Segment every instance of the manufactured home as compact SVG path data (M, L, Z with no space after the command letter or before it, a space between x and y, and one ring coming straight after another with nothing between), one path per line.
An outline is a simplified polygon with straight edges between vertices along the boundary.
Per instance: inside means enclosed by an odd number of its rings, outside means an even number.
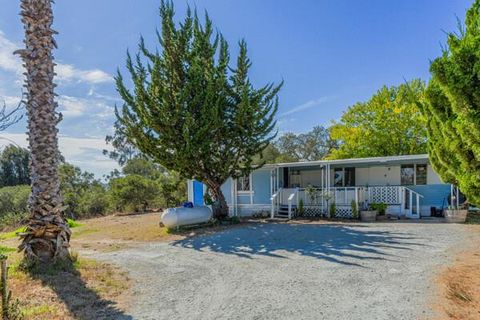
M295 217L301 207L304 216L319 216L326 215L334 209L336 216L346 218L351 217L354 210L360 210L372 203L384 203L388 215L415 219L430 216L433 208L440 209L448 207L450 199L455 199L454 193L459 191L452 185L443 183L430 164L428 155L407 155L399 156L316 161L270 164L263 167L240 179L228 179L221 188L225 196L232 216L248 216L261 213L273 216ZM188 184L188 199L197 206L204 205L204 195L206 188L201 182L190 180Z

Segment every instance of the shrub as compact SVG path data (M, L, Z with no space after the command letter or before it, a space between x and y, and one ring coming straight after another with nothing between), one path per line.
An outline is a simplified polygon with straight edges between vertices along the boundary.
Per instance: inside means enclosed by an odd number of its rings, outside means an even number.
M72 219L68 219L67 217L67 223L69 227L69 228L73 228L81 226L81 224L76 221Z
M139 175L128 175L130 176L112 179L110 183L110 198L116 210L123 211L128 210L132 210L136 212L141 211L146 211L148 207L152 204L158 195L158 185L153 181Z
M8 226L14 226L20 224L28 215L28 200L30 193L30 186L20 185L16 186L0 188L0 230Z
M84 218L99 215L103 215L108 212L109 206L109 200L107 192L105 188L101 185L94 185L84 192L79 199L78 210L78 214L79 218Z
M334 202L333 201L330 205L329 209L330 217L331 218L335 218L336 216L336 203Z
M378 211L378 215L385 215L387 207L387 204L383 203L371 203L370 205L370 209Z
M352 217L354 219L358 219L358 211L357 204L354 199L353 201L352 199L351 203Z
M7 187L0 188L0 215L7 213L16 212L24 212L28 211L28 199L31 191L30 186L24 185L17 186Z
M300 217L303 217L304 213L305 212L303 199L300 199L299 202L298 213Z

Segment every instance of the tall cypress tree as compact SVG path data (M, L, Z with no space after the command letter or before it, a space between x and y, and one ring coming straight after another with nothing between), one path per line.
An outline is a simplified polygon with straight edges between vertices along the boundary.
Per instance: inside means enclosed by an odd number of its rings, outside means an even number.
M246 175L264 163L252 163L252 157L264 149L274 137L275 115L278 105L277 95L281 85L270 84L255 89L249 79L248 74L251 64L247 56L247 47L244 41L240 42L236 67L231 68L228 45L222 35L213 31L212 23L207 14L203 26L197 15L188 10L184 21L177 27L174 21L174 11L172 2L161 2L160 13L162 30L158 35L160 51L149 51L141 38L138 52L134 60L128 53L126 65L133 83L133 90L127 89L120 71L116 77L117 89L124 102L123 108L117 111L117 117L128 140L144 154L150 157L166 168L180 173L184 178L197 180L206 184L216 204L213 209L216 217L225 217L228 213L228 208L220 187L230 177L235 178Z
M467 12L465 26L457 33L448 33L448 47L444 50L443 55L432 62L430 69L432 77L426 92L426 101L421 108L428 120L428 147L432 165L444 181L458 185L460 189L467 197L470 202L479 205L480 201L480 0L476 0L472 7Z

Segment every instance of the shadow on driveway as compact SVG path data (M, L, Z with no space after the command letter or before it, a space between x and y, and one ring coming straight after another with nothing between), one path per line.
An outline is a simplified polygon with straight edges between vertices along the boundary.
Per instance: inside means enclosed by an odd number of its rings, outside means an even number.
M424 244L416 241L412 234L377 230L363 225L349 226L339 224L319 225L308 225L278 224L272 223L270 224L255 224L240 228L234 228L211 235L195 236L173 242L173 246L188 248L200 251L209 251L227 254L250 259L256 256L265 256L284 259L289 257L281 253L283 251L325 260L334 263L345 265L364 267L357 262L365 260L390 260L388 256L394 256L394 252L398 250L411 250L417 246L423 246Z

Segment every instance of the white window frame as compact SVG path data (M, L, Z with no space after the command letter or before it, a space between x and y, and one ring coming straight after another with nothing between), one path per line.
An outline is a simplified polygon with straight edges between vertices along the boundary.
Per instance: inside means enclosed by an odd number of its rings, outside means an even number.
M426 173L425 171L426 177L425 184L418 184L421 185L428 185L428 168L429 164L421 163L415 163L411 164L404 164L407 165L413 165L413 185L416 186L417 184L417 165L424 165L426 169ZM402 166L403 165L400 165L400 171ZM409 185L404 185L400 184L403 186L407 186ZM400 176L401 178L401 174L400 172ZM401 184L401 181L400 182Z
M240 179L235 179L236 187L237 185L237 190L238 194L248 194L253 193L252 176L252 174L249 174L248 179L249 177L249 190L239 190L238 187L238 180Z

